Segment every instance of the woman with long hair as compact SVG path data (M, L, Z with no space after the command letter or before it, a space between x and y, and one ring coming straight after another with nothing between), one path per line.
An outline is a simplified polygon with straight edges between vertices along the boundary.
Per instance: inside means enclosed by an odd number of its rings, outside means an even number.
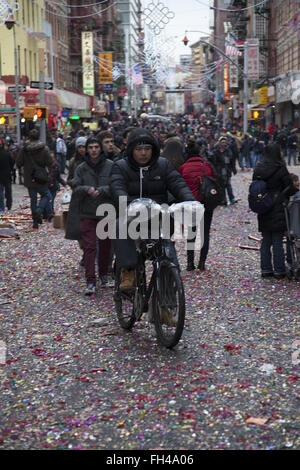
M171 162L177 171L178 171L180 167L184 162L184 157L183 152L182 145L180 142L179 138L171 138L166 143L161 156L165 158Z

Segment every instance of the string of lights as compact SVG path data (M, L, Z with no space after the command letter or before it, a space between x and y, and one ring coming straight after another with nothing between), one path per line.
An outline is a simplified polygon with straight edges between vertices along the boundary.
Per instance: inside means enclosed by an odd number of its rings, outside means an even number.
M84 8L92 6L97 6L108 2L110 0L103 0L101 1L88 4L73 5L69 4L68 5L64 4L69 8ZM56 2L53 0L47 2L49 3L49 4L57 6L62 6L62 3L60 2Z
M78 15L80 16L67 15L54 12L55 11L47 10L45 7L44 11L55 16L56 16L68 19L82 19L91 17L96 15L100 15L100 17L102 13L108 10L117 4L117 2L114 2L106 8L101 9L96 12L91 13L87 15Z
M264 0L260 2L255 4L248 7L232 9L226 9L218 7L216 7L208 5L200 0L195 0L196 2L212 9L215 10L223 12L239 12L252 9L252 8L256 8L260 6L262 6L269 0Z

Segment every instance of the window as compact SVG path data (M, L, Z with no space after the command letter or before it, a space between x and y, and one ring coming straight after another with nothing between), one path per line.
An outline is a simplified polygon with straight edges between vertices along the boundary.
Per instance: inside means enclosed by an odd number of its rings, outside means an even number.
M24 48L24 57L25 73L25 77L28 77L27 64L27 50L28 49Z
M32 53L33 52L29 51L29 71L30 77L29 77L32 81L33 79L32 64Z
M21 57L20 57L21 55L20 46L18 46L17 49L18 66L18 75L21 76Z
M37 57L35 52L34 55L34 80L37 80L38 79L37 74Z

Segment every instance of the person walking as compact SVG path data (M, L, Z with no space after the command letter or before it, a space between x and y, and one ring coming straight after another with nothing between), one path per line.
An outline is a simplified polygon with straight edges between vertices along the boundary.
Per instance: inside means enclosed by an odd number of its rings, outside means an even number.
M291 165L291 161L293 160L294 165L297 165L297 149L298 147L297 128L293 128L295 129L292 129L287 141L288 155L288 165Z
M14 165L14 161L12 160L10 152L6 149L2 140L0 143L0 212L5 212L5 205L8 211L12 206L12 196L11 177L12 169Z
M74 193L79 199L80 226L80 230L84 245L84 260L86 280L87 285L85 295L89 296L95 293L96 283L95 263L97 257L98 265L98 274L101 282L101 286L105 287L107 283L107 276L111 242L109 238L103 239L98 239L96 232L97 225L100 219L96 214L99 204L112 203L109 186L110 182L113 163L103 152L100 140L95 137L90 137L86 142L86 154L83 161L76 169L73 181Z
M69 205L69 209L66 222L66 227L65 238L69 240L77 240L79 244L80 249L83 250L83 242L80 230L80 213L79 204L80 200L78 195L74 194L74 178L76 169L79 165L85 161L86 148L86 144L87 138L83 136L76 138L75 145L76 150L73 157L70 161L69 166L69 171L67 179L67 184L71 187L72 191L71 200ZM84 255L83 255L80 262L80 266L84 266Z
M38 229L38 225L42 223L42 215L46 209L46 218L51 216L49 201L51 200L51 194L48 188L49 180L44 182L38 182L34 175L35 168L37 167L44 169L45 175L51 169L53 162L48 147L39 140L39 131L36 129L32 129L29 134L29 140L25 142L24 146L19 153L16 160L16 163L19 168L24 166L24 185L28 188L28 192L30 197L31 210L33 222L33 228ZM40 200L37 204L37 199L38 193L40 196Z
M201 185L202 179L204 175L215 178L217 177L211 165L200 156L200 148L198 144L192 143L188 148L188 156L186 162L179 168L179 172L182 176L196 199L202 203L204 203L199 190ZM209 249L210 231L213 215L213 209L205 208L204 217L204 242L200 254L198 269L204 272L205 268L205 264ZM194 249L190 250L187 250L187 271L191 271L195 269L194 260ZM196 233L196 227L192 228L193 233Z
M262 240L260 252L261 276L264 278L273 276L278 279L284 278L286 274L284 249L283 246L283 234L287 230L283 202L296 192L292 179L288 171L284 160L281 155L280 145L276 144L269 144L266 148L261 161L257 163L253 176L253 180L261 179L267 182L267 188L273 197L275 202L273 208L265 214L258 214L258 229L262 234ZM273 256L270 252L272 247Z
M60 171L61 174L65 174L66 162L67 151L67 147L65 142L63 138L63 133L59 133L57 138L56 141L56 158L59 165Z

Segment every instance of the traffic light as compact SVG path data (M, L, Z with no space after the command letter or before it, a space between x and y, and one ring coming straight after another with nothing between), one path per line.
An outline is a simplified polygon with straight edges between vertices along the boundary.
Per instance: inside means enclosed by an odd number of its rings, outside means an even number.
M259 120L264 118L264 112L262 110L258 110L255 109L251 110L251 120Z
M194 61L193 59L194 64L198 65L202 65L203 63L203 52L201 47L197 49L196 48L194 55Z
M8 118L5 116L1 116L0 119L0 125L4 125L8 124Z
M26 106L25 108L24 106L24 110L23 115L25 119L31 119L31 121L34 117L35 113L35 108L32 106Z
M44 106L40 106L35 108L35 113L38 119L48 119L48 108Z

